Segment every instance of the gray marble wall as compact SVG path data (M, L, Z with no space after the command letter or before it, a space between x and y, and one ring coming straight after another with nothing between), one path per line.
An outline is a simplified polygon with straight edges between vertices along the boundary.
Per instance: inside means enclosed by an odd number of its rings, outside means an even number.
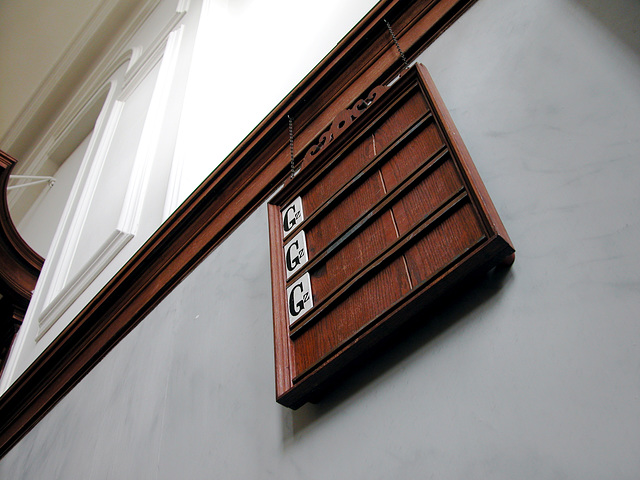
M0 462L1 479L325 479L329 478L546 479L640 479L640 134L640 4L634 0L537 0L525 1L481 0L425 53L421 60L431 71L519 252L509 272L493 275L439 315L436 324L422 328L353 376L320 403L292 411L275 404L266 211L260 208L122 342Z

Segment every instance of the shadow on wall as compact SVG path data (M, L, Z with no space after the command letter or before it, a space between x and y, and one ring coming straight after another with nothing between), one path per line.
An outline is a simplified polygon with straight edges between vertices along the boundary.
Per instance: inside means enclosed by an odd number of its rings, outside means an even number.
M609 31L613 35L628 47L640 58L640 3L636 0L610 0L606 1L598 0L573 0L571 1L580 6Z
M514 278L513 270L508 268L495 268L486 274L472 279L456 290L455 295L445 298L436 305L429 307L429 318L419 315L414 318L391 339L379 355L364 359L347 372L343 379L335 383L331 389L319 398L317 403L308 403L294 411L283 409L283 440L285 444L292 441L294 436L311 426L333 410L343 404L376 381L388 374L402 362L419 353L420 349L429 348L429 343L444 334L454 326L461 326L468 322L476 321L473 312L486 303L497 300Z

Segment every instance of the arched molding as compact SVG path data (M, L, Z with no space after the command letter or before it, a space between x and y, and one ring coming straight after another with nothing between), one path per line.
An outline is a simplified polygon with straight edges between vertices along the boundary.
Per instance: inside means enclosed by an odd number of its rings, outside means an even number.
M22 238L17 231L10 216L6 195L9 176L17 160L0 150L0 372L3 369L10 345L21 323L29 303L44 261Z
M3 238L13 254L21 257L20 261L31 274L32 279L25 285L26 290L30 299L30 296L42 266L44 259L33 250L29 246L22 238L16 229L11 218L8 206L6 190L11 172L16 164L16 160L7 153L0 150L0 227Z

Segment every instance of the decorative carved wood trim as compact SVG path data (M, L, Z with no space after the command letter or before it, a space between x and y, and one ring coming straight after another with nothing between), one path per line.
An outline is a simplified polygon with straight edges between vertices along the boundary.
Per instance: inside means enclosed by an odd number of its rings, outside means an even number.
M12 385L0 399L0 455L4 454L23 436L185 277L285 180L289 173L288 112L296 119L296 143L301 153L318 140L317 132L324 132L332 118L355 101L369 85L386 84L403 69L403 62L393 44L383 19L388 19L409 61L414 59L476 0L427 0L410 2L401 0L382 0L349 33L320 64L308 74L169 218L28 369Z
M321 134L317 142L308 149L301 163L306 164L310 163L321 151L337 138L343 132L372 104L385 92L388 87L382 85L375 88L364 98L357 102L350 108L342 111L332 122L328 129Z
M31 249L18 233L10 216L7 199L7 188L10 174L16 162L14 158L0 150L0 296L0 372L2 371L8 350L24 315L43 264L44 259Z

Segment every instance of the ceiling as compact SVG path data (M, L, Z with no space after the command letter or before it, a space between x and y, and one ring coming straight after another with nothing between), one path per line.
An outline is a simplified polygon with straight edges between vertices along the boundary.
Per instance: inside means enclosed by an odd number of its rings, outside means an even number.
M127 18L142 1L135 0L0 0L0 148L20 160L26 155L40 133L86 73L94 61Z

